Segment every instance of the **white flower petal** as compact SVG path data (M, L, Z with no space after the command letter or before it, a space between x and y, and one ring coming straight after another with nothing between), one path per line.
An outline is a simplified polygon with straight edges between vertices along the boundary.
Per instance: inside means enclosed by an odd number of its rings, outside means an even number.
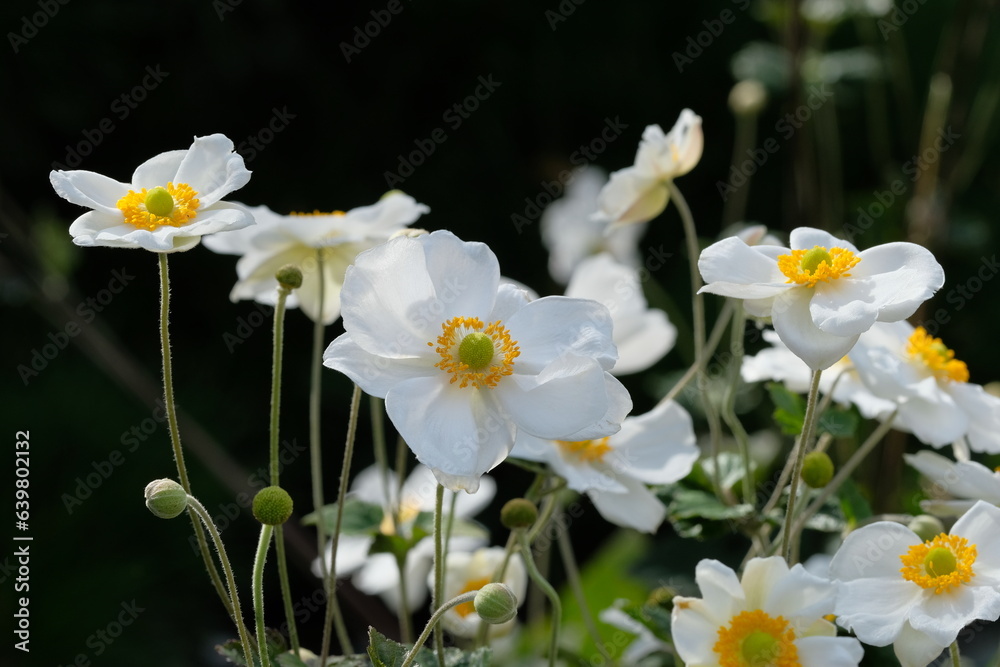
M836 599L837 587L828 579L809 572L799 563L788 570L786 565L787 575L779 579L764 591L764 602L759 606L773 616L781 615L787 618L796 618L813 619L832 613ZM746 574L744 574L744 588L746 580Z
M630 528L647 533L655 533L666 517L666 509L662 502L640 482L625 477L620 480L625 483L626 493L595 490L588 491L587 494L600 514L608 521L622 527Z
M53 170L50 174L50 182L57 194L72 203L94 209L116 218L121 222L123 218L121 210L117 208L117 202L128 193L130 186L94 172L80 170L70 171Z
M420 377L437 378L441 371L433 366L434 361L423 358L396 359L384 357L370 353L359 346L349 334L342 334L329 345L323 356L323 364L346 375L370 395L383 398L396 383Z
M175 177L175 182L187 183L198 192L198 197L203 207L214 204L231 192L244 186L249 181L251 174L245 167L243 157L234 151L233 141L221 134L214 134L203 137L197 137L179 165Z
M599 213L595 214L599 219L611 222L613 230L618 226L646 222L658 216L666 207L669 197L669 190L657 177L634 167L628 167L611 174L610 179L602 190L598 199Z
M555 296L549 296L530 302L504 322L510 332L511 338L518 342L520 354L514 362L514 373L519 374L529 373L537 374L561 356L575 355L588 357L597 361L605 371L611 369L617 359L617 351L612 342L612 318L606 307L594 301Z
M899 430L912 433L923 442L940 448L960 438L969 428L968 416L954 403L953 399L942 392L938 392L937 400L927 400L920 398L912 398L901 403L898 408L898 413L894 426Z
M610 465L620 473L649 484L668 484L686 477L699 457L700 451L696 444L691 417L678 403L671 401L659 404L646 414L628 418L623 421L621 430L610 440L613 450L608 457Z
M830 367L848 353L857 340L859 336L836 336L820 330L814 323L809 309L812 293L807 287L787 291L774 301L771 314L773 326L783 343L813 370L822 370Z
M158 186L165 187L169 181L176 184L188 182L176 178L177 170L189 151L185 150L173 150L154 156L137 167L132 176L132 188L137 192L142 189L151 189ZM197 191L197 187L191 186Z
M745 299L760 299L774 297L796 286L787 282L787 278L778 268L777 262L760 251L761 247L750 247L739 238L729 237L713 244L702 251L697 264L706 284L702 291Z
M956 403L969 418L969 426L965 435L973 451L991 454L1000 453L1000 398L987 393L982 386L968 383L952 382L944 389L954 398Z
M841 581L866 580L874 578L881 578L902 580L899 574L900 564L899 557L907 553L910 547L922 543L921 539L908 528L892 522L877 522L863 527L850 533L834 556L830 566L830 576Z
M919 603L923 589L912 582L904 580L897 572L896 579L876 578L867 578L842 583L835 606L838 625L852 631L862 642L876 646L885 646L897 640L902 627L912 609Z
M810 303L810 312L814 324L826 333L838 336L856 336L865 332L875 323L879 314L878 306L873 302L868 282L841 278L830 282L819 282L812 290L813 294Z
M858 254L861 260L851 271L852 277L858 279L870 279L871 300L879 312L878 321L889 322L899 321L912 315L921 304L932 296L944 283L943 269L930 251L913 243L895 242L872 247Z
M604 393L607 403L607 408L603 416L596 421L572 433L565 434L559 439L574 441L598 438L602 438L617 433L620 429L622 422L631 411L633 406L630 395L622 383L607 371L604 375Z
M802 667L856 667L864 656L864 650L857 639L849 637L827 637L816 636L797 639L795 643L799 661Z
M899 637L894 643L894 652L902 667L926 667L937 658L946 649L947 645L942 646L923 633L914 630L907 622L900 633Z
M1000 503L1000 475L979 463L971 461L965 462L956 462L938 454L927 450L922 450L913 455L904 454L905 461L934 483L936 492L940 492L961 498L982 499L995 505Z
M848 241L836 237L823 230L807 227L800 227L792 230L789 237L790 245L791 249L804 249L809 250L816 246L820 246L829 249L837 247L848 250L855 254L859 253L858 249Z
M1000 578L1000 508L990 503L983 501L979 501L955 523L950 534L967 538L970 544L977 545L977 556L973 570L977 578L981 575Z
M702 559L696 566L695 579L702 594L702 598L708 610L717 618L729 619L743 609L745 602L744 590L734 571L718 561L710 559Z
M954 642L963 628L974 620L996 621L1000 616L1000 591L991 586L981 585L961 585L956 588L940 594L927 590L921 604L915 606L909 613L908 620L913 629L926 635L934 642L944 645Z

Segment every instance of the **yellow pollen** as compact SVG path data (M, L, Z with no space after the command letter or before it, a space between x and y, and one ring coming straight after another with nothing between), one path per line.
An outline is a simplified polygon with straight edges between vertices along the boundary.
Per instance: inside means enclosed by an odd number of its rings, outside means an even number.
M967 382L970 377L966 363L956 359L954 351L946 347L939 338L930 337L923 327L917 327L909 338L907 344L907 352L911 358L918 358L932 373L939 380L948 381Z
M905 579L913 582L926 589L933 589L936 594L947 592L956 587L971 580L973 573L972 566L977 556L976 545L969 545L965 538L941 533L931 540L910 547L908 553L901 555L900 559L904 566L899 570Z
M410 502L404 499L398 511L398 521L399 525L404 525L408 522L416 519L420 511L420 504L415 502ZM385 512L379 526L379 530L382 534L390 536L397 534L397 526L394 521L391 513Z
M458 382L461 389L471 385L476 388L495 387L502 378L513 373L514 360L520 353L516 341L511 341L509 332L498 320L487 325L477 318L456 317L441 324L443 332L435 342L428 342L442 358L435 366L452 375L450 383Z
M491 582L491 577L482 577L477 579L467 581L463 589L456 594L456 597L465 593L473 591L477 591L487 584ZM475 612L474 601L469 601L458 605L453 609L463 618Z
M773 617L760 610L742 612L731 619L729 625L718 628L718 639L712 649L719 655L719 667L801 667L798 657L794 631L782 616Z
M186 183L175 184L170 182L164 187L158 186L148 191L144 188L137 192L131 190L117 202L117 207L122 211L126 223L148 231L153 231L163 226L182 227L196 216L196 211L200 203L196 197L197 193Z
M324 212L317 209L311 212L290 212L289 216L302 217L325 216L338 216L338 217L346 215L344 211L338 210L330 212Z
M849 270L861 261L852 251L836 247L828 249L820 246L816 246L809 250L802 249L792 250L790 254L778 256L778 266L782 273L789 278L787 282L813 287L820 281L829 282L842 277L850 277Z
M598 440L567 441L559 440L555 441L565 456L581 463L590 463L601 462L606 454L612 449L608 444L609 436Z

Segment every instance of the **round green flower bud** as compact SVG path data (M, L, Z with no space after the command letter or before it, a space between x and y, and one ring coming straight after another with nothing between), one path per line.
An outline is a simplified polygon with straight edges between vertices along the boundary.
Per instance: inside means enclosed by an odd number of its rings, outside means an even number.
M146 506L155 516L165 519L171 519L184 512L187 506L187 494L180 484L170 479L161 479L150 482L145 488L144 493Z
M275 276L280 286L288 290L296 289L301 287L303 278L301 270L296 265L288 264L278 269Z
M517 614L518 601L512 590L506 585L502 583L488 583L477 592L473 602L476 612L484 622L491 624L501 624L512 620Z
M834 466L832 460L825 452L815 451L805 455L802 466L801 475L802 481L812 488L821 488L827 485L834 475Z
M928 541L933 539L939 535L946 532L943 523L936 517L930 515L922 514L914 517L908 524L908 528L915 533L921 540Z
M265 525L280 525L289 519L293 510L293 501L287 492L278 486L270 486L260 490L254 498L252 504L252 510L255 518Z
M161 186L157 186L148 191L144 203L148 212L161 217L169 216L173 210L174 206L174 201L172 196L166 189Z
M538 515L538 510L534 503L524 498L517 498L509 500L502 508L500 515L502 524L509 529L526 528L532 526L537 519Z

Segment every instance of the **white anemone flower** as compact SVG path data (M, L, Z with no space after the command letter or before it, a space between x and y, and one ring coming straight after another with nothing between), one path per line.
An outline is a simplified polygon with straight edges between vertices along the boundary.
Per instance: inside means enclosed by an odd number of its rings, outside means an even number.
M390 470L384 474L378 466L372 466L358 473L352 484L349 497L368 503L383 506L384 518L379 528L381 534L411 536L414 522L421 512L434 512L437 482L432 472L426 466L418 465L404 481L400 490L395 472ZM343 534L339 537L336 564L338 577L353 576L352 582L361 591L369 595L378 595L396 614L401 610L400 575L396 557L389 553L369 553L376 537L370 535ZM425 581L433 565L434 544L432 538L424 538L409 550L405 561L408 611L413 612L426 602L427 595ZM484 476L476 494L456 494L445 490L444 507L449 514L453 506L455 518L471 518L487 507L495 495L496 485L492 477ZM449 543L449 549L470 550L482 546L485 538L464 536L453 538ZM312 569L316 577L321 575L320 561L315 559ZM326 546L325 557L329 568L332 542ZM397 508L398 523L393 523L393 508Z
M445 559L444 596L445 601L467 592L476 591L492 581L495 574L505 559L506 551L503 547L488 547L470 551L449 551ZM472 601L455 606L448 610L441 619L442 626L456 637L472 638L476 636L482 622L475 609ZM527 573L521 555L514 553L508 562L504 576L499 582L507 585L516 596L518 607L524 602L527 588ZM509 632L516 624L516 618L504 623L489 626L491 636L500 636ZM433 587L433 573L426 580L427 587Z
M636 636L627 646L621 655L620 664L629 665L638 665L646 657L652 654L662 652L671 652L672 648L669 644L659 639L648 627L625 612L620 606L629 603L626 599L615 600L615 605L599 612L598 617L600 621Z
M646 228L644 224L628 225L609 230L607 220L591 218L598 207L597 199L600 191L609 178L601 168L586 166L575 171L567 183L564 197L553 202L542 213L540 228L542 240L549 252L549 272L556 281L563 284L567 283L578 264L588 257L601 252L609 253L622 263L631 267L639 267L638 243Z
M892 645L903 667L925 667L956 639L964 627L975 620L996 621L1000 616L1000 509L981 500L956 522L949 534L942 533L925 542L907 527L891 522L875 522L852 532L834 556L830 569L831 576L841 582L835 609L838 624L851 631L863 642L875 646Z
M665 518L666 510L662 502L647 488L645 484L669 484L684 478L690 472L700 453L695 441L692 420L686 411L675 402L668 400L644 415L625 418L619 432L609 437L579 441L547 440L520 433L511 456L547 463L556 474L564 478L571 489L587 494L600 514L607 520L618 525L650 533L655 532Z
M980 499L1000 507L1000 471L991 469L975 461L953 461L934 452L923 450L914 455L906 454L904 459L934 484L933 491L938 495L947 494L954 499L941 499L937 498L921 501L921 508L929 513L941 516L960 516L970 509Z
M618 358L611 335L611 316L603 305L590 301L553 296L531 301L522 290L501 283L497 259L485 244L462 241L448 231L439 231L416 238L399 237L361 254L347 272L341 295L345 333L330 344L324 355L324 364L347 375L367 393L384 398L387 414L418 459L433 470L439 482L451 490L476 491L480 476L506 458L519 431L545 438L581 440L615 433L632 405L627 390L608 372Z
M856 667L863 656L863 648L855 638L837 637L836 626L823 618L833 611L837 588L833 582L809 573L798 563L790 569L782 557L753 558L747 563L741 581L730 568L715 560L702 560L697 564L695 577L704 598L674 597L671 630L676 651L685 664L694 667L734 667L738 665L752 665L756 667Z
M196 138L189 149L169 151L147 160L135 170L130 183L123 183L97 173L83 170L52 170L49 180L57 193L70 202L93 209L75 220L68 229L76 245L130 248L141 248L162 254L188 250L197 245L203 235L240 229L252 225L254 220L250 212L240 205L221 201L223 197L245 185L252 174L245 168L243 158L234 151L233 142L220 133Z
M596 300L607 307L613 320L613 340L618 350L619 358L611 372L617 376L635 373L648 369L671 350L676 340L677 330L662 310L649 308L642 287L639 272L618 262L608 254L602 253L582 261L575 270L565 292L566 297Z
M986 392L982 386L968 382L969 372L965 363L955 358L955 354L940 339L930 336L923 327L915 328L904 321L888 324L879 324L863 335L850 356L862 380L873 394L899 403L899 412L893 424L895 428L912 433L924 443L939 447L965 439L973 452L1000 453L1000 399Z
M944 283L943 269L928 250L915 244L902 242L885 244L862 251L822 230L798 227L790 233L790 249L777 246L749 246L743 240L733 237L722 240L705 249L699 259L699 269L707 284L699 291L742 299L747 313L754 317L769 318L783 343L813 370L827 369L848 353L860 336L877 322L894 322L907 318Z
M601 191L598 202L599 210L593 217L612 223L612 227L649 221L665 210L669 200L669 183L674 179L691 171L701 158L703 147L702 119L689 109L684 109L670 132L665 134L658 124L645 127L633 166L612 173L609 182Z
M764 330L761 335L771 346L760 350L757 354L744 357L741 369L741 376L746 383L770 380L781 382L790 391L803 394L808 393L811 380L811 371L805 363L785 346L773 330ZM821 376L819 388L821 393L828 395L832 393L832 399L841 405L855 404L864 418L885 418L897 408L895 403L872 393L861 380L848 356L831 365Z
M273 306L277 301L276 271L287 264L296 265L303 273L302 285L287 297L286 307L300 307L310 319L330 325L340 315L340 291L346 270L359 253L387 240L395 233L429 212L429 208L400 191L391 191L374 205L360 207L344 212L279 215L265 206L250 208L258 224L239 232L212 236L204 238L205 246L216 253L242 255L237 264L238 281L229 295L232 301L250 299ZM320 304L320 285L324 302Z

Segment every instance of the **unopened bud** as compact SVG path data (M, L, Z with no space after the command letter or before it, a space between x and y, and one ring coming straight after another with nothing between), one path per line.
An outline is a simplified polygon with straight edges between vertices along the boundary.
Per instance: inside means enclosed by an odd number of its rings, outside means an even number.
M170 479L161 479L150 482L145 488L144 493L146 506L157 518L169 519L173 518L184 512L187 506L187 493L180 484Z
M290 518L293 510L293 501L287 492L278 486L270 486L260 490L254 498L252 504L253 515L263 524L272 526L282 524Z
M729 106L733 113L737 115L756 115L763 109L767 102L768 97L766 89L760 81L748 79L739 82L732 87L728 100Z
M534 503L524 498L515 498L508 501L502 508L500 513L501 523L509 529L527 528L533 525L537 519L538 515L538 510Z
M832 461L828 455L824 452L818 451L813 451L805 456L802 464L801 477L802 481L812 488L821 488L826 486L831 480L834 474L834 466Z
M922 514L914 517L908 524L908 528L914 532L921 540L928 541L945 532L943 523L936 517L930 515Z
M298 289L302 284L303 277L300 269L296 265L288 264L278 269L275 276L280 286L288 290Z
M518 601L512 590L506 585L502 583L488 583L477 592L473 602L475 610L483 621L490 624L501 624L512 620L517 614Z

